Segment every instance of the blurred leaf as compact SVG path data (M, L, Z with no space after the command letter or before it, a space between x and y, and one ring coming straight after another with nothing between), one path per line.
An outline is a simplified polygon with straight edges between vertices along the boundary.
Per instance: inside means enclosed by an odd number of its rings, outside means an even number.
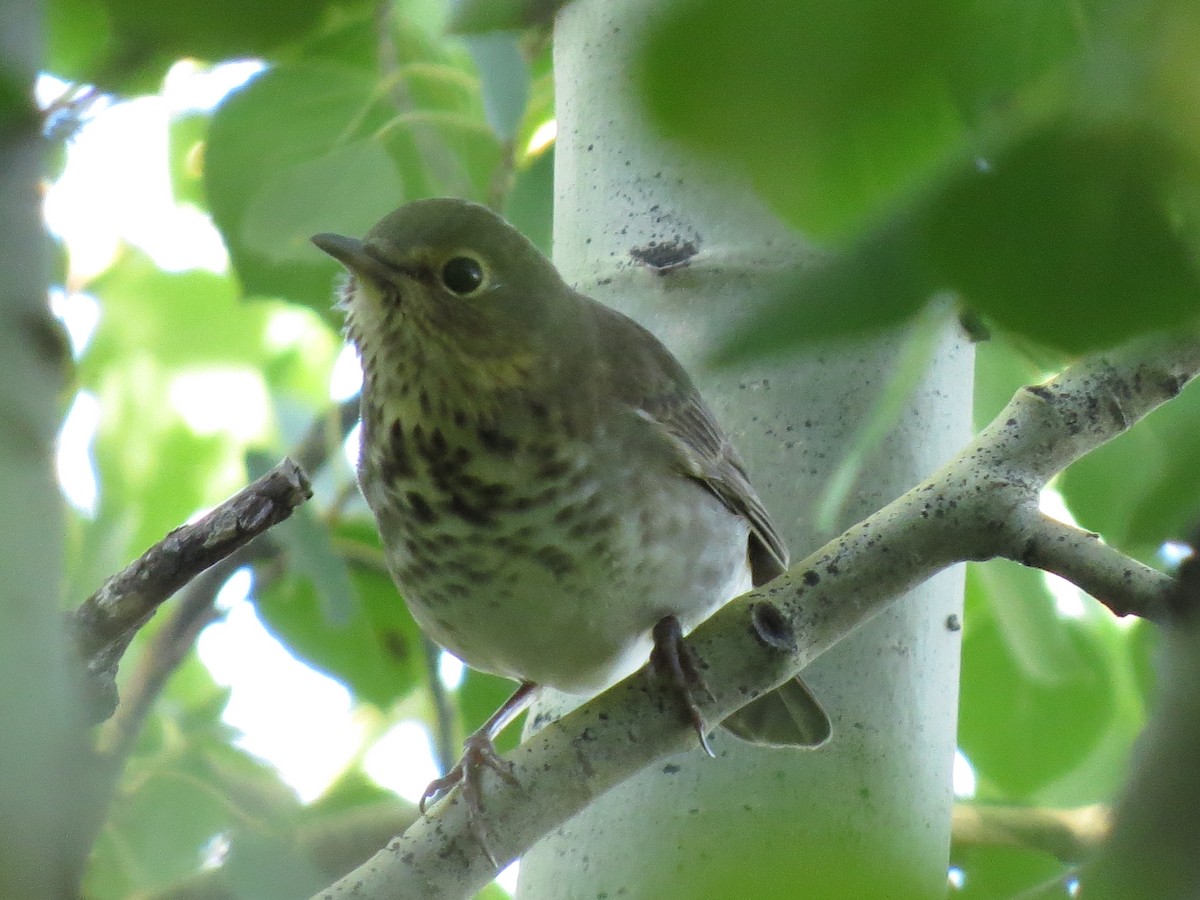
M521 53L516 34L487 34L464 38L480 76L482 87L482 99L488 123L497 136L506 141L513 139L524 116L529 96L530 82L529 69Z
M283 543L287 551L290 566L294 573L308 578L316 594L323 617L331 626L340 627L348 624L355 605L354 589L346 562L334 549L329 528L317 518L316 513L307 505L295 510L290 518L275 528L272 533Z
M263 336L269 308L248 309L238 304L230 278L203 271L167 273L139 254L129 253L89 286L103 307L99 326L79 366L80 386L95 393L100 407L100 420L92 450L99 478L99 497L95 521L85 527L88 543L122 565L203 507L221 501L244 483L238 441L228 433L198 435L187 426L172 394L172 383L179 375L217 371L240 374L252 383L265 359Z
M1200 312L1200 285L1192 254L1164 202L1180 169L1173 151L1147 131L1136 128L1074 126L1058 123L1032 133L976 170L962 175L933 203L929 215L928 252L941 282L960 293L967 304L997 323L1028 338L1074 353L1097 349L1150 330L1185 324Z
M169 124L168 147L170 175L175 200L180 203L187 203L202 209L206 208L207 200L204 193L203 179L203 159L204 143L210 119L207 113L191 112L171 119Z
M476 895L476 900L510 900L510 895L501 887L495 882L491 882Z
M511 680L468 668L463 681L457 692L457 699L465 733L469 734L479 728L516 690L517 684ZM521 728L513 724L495 740L496 748L503 753L517 746L520 740Z
M566 5L571 0L452 0L453 11L448 28L454 33L465 34L502 30L510 30L551 23L560 8Z
M283 815L298 807L294 795L282 785L272 767L227 744L227 731L216 721L211 731L200 723L182 734L176 729L163 729L166 739L147 753L145 746L132 756L87 872L86 891L88 896L126 897L163 889L199 870L210 841L245 823Z
M230 96L213 115L206 154L205 181L214 221L221 231L246 295L288 297L331 319L332 288L337 265L307 243L310 235L321 230L361 235L382 216L405 201L438 193L485 200L499 159L499 146L484 121L478 83L465 71L466 61L451 56L404 19L396 27L396 56L406 61L382 86L370 72L326 63L304 63L270 69Z
M107 90L132 94L155 89L168 67L178 59L188 57L212 62L246 57L271 58L274 51L317 27L329 11L366 5L362 0L329 0L298 4L287 0L192 0L167 5L149 0L55 0L50 5L52 23L50 54L55 74L73 80L96 84Z
M244 827L234 835L230 854L222 868L222 874L233 896L263 900L289 900L310 895L327 886L330 880L295 844L290 835L259 827Z
M140 383L139 374L149 374L144 368L140 373L129 371L127 380L116 372L101 395L102 415L93 448L95 463L103 477L95 519L86 539L102 545L112 542L112 551L119 555L122 567L188 519L195 511L222 499L238 487L236 448L220 437L199 437L176 419L159 387Z
M330 620L311 579L292 572L274 582L255 599L259 613L267 627L300 658L345 684L359 700L386 709L396 700L410 692L424 674L420 633L387 572L382 567L382 556L372 524L345 522L336 527L336 539L349 547L357 545L378 557L378 566L350 564L349 573L356 601L347 621L342 625Z
M1132 623L1129 628L1127 644L1130 656L1133 683L1140 697L1144 708L1149 708L1155 698L1159 680L1157 666L1162 634L1156 625L1143 620L1139 620Z
M233 729L223 723L222 716L231 692L231 688L216 684L210 672L194 652L186 656L165 684L148 722L169 722L170 731L202 732L232 740L235 735ZM147 633L143 629L134 641L140 641ZM144 746L137 752L146 752Z
M227 801L208 786L196 783L179 772L174 774L164 771L139 773L137 790L122 794L113 805L108 822L97 840L85 882L87 896L122 897L164 888L199 868L205 846L230 824Z
M340 184L356 183L355 164L371 154L367 179L359 182L355 197L366 198L366 190L376 191L363 208L339 208L339 221L322 222L319 232L339 226L359 233L406 198L395 187L403 182L395 171L379 189L369 182L380 175L379 145L362 143L386 124L391 114L370 75L350 68L311 64L269 70L229 96L213 115L206 152L205 183L215 224L220 228L246 294L285 296L328 316L336 267L314 248L304 257L307 235L292 230L286 217L307 201L311 192L329 188L330 177ZM247 223L270 223L270 233L247 242ZM308 204L304 217L324 215L322 207ZM282 201L286 204L273 218L269 203ZM296 195L289 198L284 193L289 184ZM307 184L306 174L323 180Z
M392 792L381 787L358 767L351 767L344 771L338 778L322 795L307 806L300 812L299 819L305 822L318 822L325 817L330 817L361 807L373 806L382 802L400 802Z
M397 59L403 62L388 82L392 102L399 113L383 136L391 151L403 160L402 170L407 177L415 168L426 181L423 186L410 184L411 197L436 195L455 196L486 202L494 200L496 168L501 162L501 147L487 121L480 80L467 52L455 42L447 43L439 31L430 31L427 24L406 16L397 21L395 33Z
M1200 275L1181 223L1168 202L1182 171L1171 151L1145 130L1109 127L1081 128L1058 123L1031 133L991 159L966 168L924 200L846 248L822 255L738 329L719 355L722 362L775 353L828 337L879 329L910 318L936 290L952 290L969 307L1018 338L1074 354L1099 349L1151 330L1183 326L1200 316Z
M900 324L915 315L935 291L935 283L923 264L919 238L911 223L899 221L868 235L846 249L815 254L800 273L786 278L786 282L776 288L772 283L766 293L769 299L738 326L714 357L713 364L726 365L788 351L823 339L873 331ZM764 272L764 279L783 280Z
M999 604L1014 602L1010 596L983 596L978 588L969 594L964 636L960 710L959 743L973 764L980 779L1000 792L1000 800L1027 801L1040 789L1082 764L1109 726L1116 711L1116 690L1101 644L1082 622L1062 619L1056 624L1069 655L1065 657L1048 641L1041 652L1064 657L1039 660L1039 669L1069 676L1051 683L1031 678L1009 644L994 609Z
M281 49L274 61L279 65L323 62L360 69L369 74L377 73L379 65L379 9L374 3L364 3L340 8L335 15L326 16L318 27L304 34L294 43Z
M552 249L553 219L554 151L552 146L518 168L512 189L508 192L503 212L506 219L549 257Z
M97 71L113 38L111 21L104 0L54 0L45 5L46 17L46 70L58 76L77 81L87 82L86 73Z
M1063 684L1072 679L1086 678L1084 659L1071 644L1042 572L997 558L986 563L967 566L967 589L971 606L986 606L994 620L1013 662L1024 680L1051 686Z
M364 140L339 146L320 156L280 170L266 177L254 196L246 203L238 243L270 265L304 264L311 261L313 249L309 238L320 230L355 235L363 234L404 196L404 185L393 161L378 143Z
M242 363L257 367L268 356L262 343L269 312L268 307L246 308L237 302L236 285L228 276L201 270L174 273L161 270L141 253L130 251L86 288L100 300L103 311L100 324L78 368L84 386L93 386L115 366L132 365L132 358L152 358L165 368L176 371L192 366L222 363Z
M847 236L914 194L944 166L964 154L970 129L991 117L1002 104L1012 105L1014 94L1066 62L1077 49L1076 10L1068 3L1017 2L998 10L984 2L946 4L931 0L897 4L882 0L856 0L835 4L806 0L765 0L751 4L732 4L719 0L693 0L675 5L655 26L646 42L638 76L650 114L668 135L715 156L747 175L763 199L785 219L816 238Z
M956 900L995 900L999 898L1015 898L1065 874L1063 865L1047 853L1019 847L964 847L952 846L951 865L960 869L964 875L962 888L950 892ZM1063 890L1054 896L1069 897L1068 893Z

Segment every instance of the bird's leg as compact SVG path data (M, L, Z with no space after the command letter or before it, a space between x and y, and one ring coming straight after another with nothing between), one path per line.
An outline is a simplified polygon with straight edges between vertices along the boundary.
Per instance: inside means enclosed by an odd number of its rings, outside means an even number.
M432 781L426 789L419 803L419 809L423 815L429 800L461 783L463 799L466 804L469 827L480 843L493 866L498 865L488 846L479 814L483 811L482 788L482 770L489 767L510 785L519 786L518 780L512 772L512 765L498 754L494 745L494 738L530 705L537 693L539 687L531 682L522 682L517 689L485 723L465 739L463 756L445 775Z
M698 735L701 746L710 757L716 757L707 738L707 729L693 695L695 691L702 691L711 698L711 694L700 671L694 651L684 642L681 625L675 615L668 615L659 621L652 630L653 645L650 660L652 666L669 684L683 704L689 720Z

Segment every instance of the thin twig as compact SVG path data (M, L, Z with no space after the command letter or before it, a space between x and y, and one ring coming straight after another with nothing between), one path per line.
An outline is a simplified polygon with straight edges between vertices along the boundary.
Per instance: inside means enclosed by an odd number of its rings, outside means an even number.
M286 518L312 495L307 475L288 457L277 466L194 523L178 527L119 573L111 577L68 618L78 654L86 673L86 687L93 721L102 721L111 715L116 705L115 677L118 663L133 637L164 601L195 577Z
M1026 538L1020 552L1009 557L1022 564L1057 574L1078 586L1118 615L1137 615L1162 625L1172 617L1172 600L1176 591L1175 582L1168 576L1151 568L1104 543L1098 534L1084 531L1039 513L1027 517L1023 523Z
M456 762L459 755L457 744L454 739L455 727L455 711L440 676L439 667L441 648L422 633L422 649L425 661L426 677L433 706L435 726L433 744L435 759L440 775L445 775Z
M123 685L120 702L111 718L105 723L97 740L97 749L103 756L122 761L129 753L155 700L172 674L190 651L201 631L221 616L214 603L215 596L232 575L255 556L259 541L221 561L192 581L179 593L162 626L149 637L136 665Z
M953 846L957 851L967 847L1020 847L1050 854L1065 864L1077 864L1090 857L1108 835L1111 827L1111 810L1107 805L1097 804L1067 809L1010 806L960 802L954 805L952 815Z

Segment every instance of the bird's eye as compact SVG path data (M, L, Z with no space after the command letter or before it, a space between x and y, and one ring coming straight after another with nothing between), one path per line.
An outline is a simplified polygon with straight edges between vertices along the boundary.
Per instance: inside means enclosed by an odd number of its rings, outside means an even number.
M485 270L481 261L473 257L463 255L453 257L444 264L441 270L441 279L444 286L453 293L465 297L476 293L485 282Z

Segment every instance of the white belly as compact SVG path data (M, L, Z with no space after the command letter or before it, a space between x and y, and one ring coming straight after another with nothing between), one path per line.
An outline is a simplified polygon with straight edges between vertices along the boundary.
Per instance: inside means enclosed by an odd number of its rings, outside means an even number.
M666 615L676 615L687 632L751 584L747 558L748 526L699 483L673 473L654 478L640 472L625 472L604 484L586 483L548 507L506 515L496 527L480 528L453 522L457 546L431 583L400 584L415 618L429 636L474 668L575 693L591 693L612 683L644 664L651 648L650 629ZM588 534L598 515L609 518L609 528ZM585 507L590 514L572 518L564 509Z

